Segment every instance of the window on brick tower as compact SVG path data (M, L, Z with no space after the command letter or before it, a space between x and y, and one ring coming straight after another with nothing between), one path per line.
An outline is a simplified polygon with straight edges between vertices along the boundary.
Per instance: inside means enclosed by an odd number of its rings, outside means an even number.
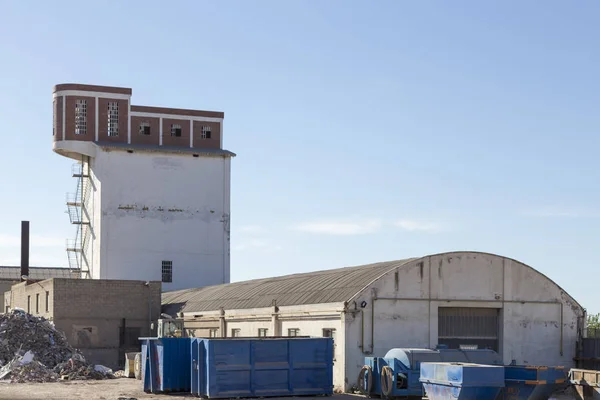
M210 139L211 137L211 127L209 126L204 126L202 127L202 131L201 138L204 139Z
M87 133L87 101L80 99L76 100L75 109L75 135L82 135Z
M182 130L181 125L177 124L172 124L171 127L171 136L177 137L181 137L182 135Z
M118 126L119 118L119 113L118 102L108 102L108 136L118 136L119 132Z
M150 123L148 122L142 122L141 124L140 122L139 133L142 135L149 135L151 134Z
M162 282L168 283L172 282L172 261L162 261Z

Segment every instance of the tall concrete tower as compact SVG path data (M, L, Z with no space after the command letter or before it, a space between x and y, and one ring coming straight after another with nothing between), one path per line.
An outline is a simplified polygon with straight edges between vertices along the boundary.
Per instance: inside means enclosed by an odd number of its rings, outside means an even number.
M132 89L126 88L61 83L53 88L53 150L60 155L77 160L71 172L77 183L75 192L67 195L68 216L77 230L73 239L66 241L69 266L80 273L82 278L111 279L161 280L165 291L230 282L230 161L235 154L223 149L223 112L138 106L131 104Z

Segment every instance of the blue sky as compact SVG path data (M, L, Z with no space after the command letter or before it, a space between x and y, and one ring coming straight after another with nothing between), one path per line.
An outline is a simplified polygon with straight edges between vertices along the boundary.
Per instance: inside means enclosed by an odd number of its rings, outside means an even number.
M0 148L0 264L18 264L20 219L32 221L32 264L52 266L67 265L64 241L75 233L65 213L64 196L76 187L70 172L71 161L51 152L52 85L69 82L132 87L135 104L225 111L225 148L238 153L232 164L232 280L237 280L353 265L456 250L486 251L516 258L547 274L592 312L600 312L595 276L600 238L600 111L600 55L599 2L585 0L575 3L555 1L429 1L256 1L0 2L0 120L3 144Z

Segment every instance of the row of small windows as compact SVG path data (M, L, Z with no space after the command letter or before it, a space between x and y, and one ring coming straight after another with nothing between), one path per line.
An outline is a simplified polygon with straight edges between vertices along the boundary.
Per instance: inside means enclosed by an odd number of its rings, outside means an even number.
M75 135L83 135L87 133L87 100L83 99L77 99L75 105ZM108 136L119 136L119 106L118 102L108 102L107 116ZM139 128L139 133L142 135L151 135L151 124L145 121L140 123ZM172 124L170 133L172 137L182 137L182 128L180 124ZM201 139L211 139L211 126L202 126L201 131Z
M171 124L170 133L171 137L182 137L182 126L179 124ZM141 122L139 126L139 133L142 135L151 135L151 126L149 122ZM211 126L202 126L201 131L201 139L211 139Z
M331 328L326 328L322 330L323 334L323 337L330 337L335 340L336 335L335 334L335 329ZM289 328L288 331L288 337L296 337L300 336L300 328ZM259 328L257 334L258 332L258 337L268 337L268 328ZM241 337L241 328L232 328L231 331L231 337ZM218 337L218 328L211 328L209 332L209 337Z
M35 314L40 314L40 295L39 293L34 296L36 296L35 301ZM49 302L50 296L49 291L45 291L45 312L48 313L49 311ZM31 305L31 295L27 295L27 313L32 314L33 314L32 306Z

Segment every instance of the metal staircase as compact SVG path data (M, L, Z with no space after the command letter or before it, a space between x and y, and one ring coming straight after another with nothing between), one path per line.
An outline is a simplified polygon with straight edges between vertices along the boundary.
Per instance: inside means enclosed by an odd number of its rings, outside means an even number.
M90 278L89 274L90 270L87 256L91 235L92 228L90 222L89 214L87 209L92 185L89 172L89 158L84 156L81 162L72 166L72 176L77 179L77 187L75 193L67 193L66 198L67 211L71 223L77 226L75 239L68 239L66 245L69 267L71 271L81 273L81 278Z

